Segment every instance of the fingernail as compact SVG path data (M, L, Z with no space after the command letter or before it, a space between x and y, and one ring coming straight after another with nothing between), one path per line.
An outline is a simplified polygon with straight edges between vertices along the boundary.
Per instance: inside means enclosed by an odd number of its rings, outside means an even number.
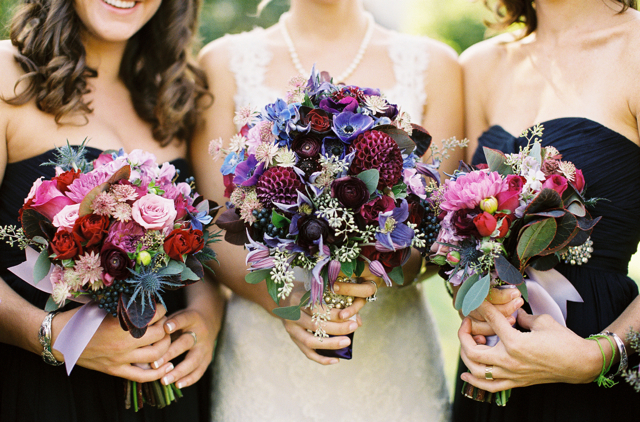
M518 298L516 302L516 306L520 307L520 306L524 305L524 300L522 298Z
M158 369L164 362L164 360L162 358L158 360L154 362L153 361L152 367L153 365L154 369Z
M357 322L353 322L349 325L349 329L352 330L352 331L357 329L358 327L358 326Z
M520 295L519 291L516 290L511 293L511 299L514 299L520 296Z
M166 375L166 376L162 378L162 384L166 385L170 385L174 380L174 376L172 375Z
M344 339L340 341L339 344L340 347L345 347L349 345L350 344L350 340L348 339Z
M339 362L339 360L338 359L334 359L330 361L329 364L331 365L338 364Z
M169 373L170 371L174 369L174 368L173 364L169 363L169 364L165 372L165 373Z
M166 325L166 327L169 333L173 332L175 328L175 323L171 322L167 322Z
M466 382L468 381L466 374L467 373L463 373L461 376L461 379Z
M340 289L340 285L336 284L334 284L333 288L334 292L338 292Z
M180 382L176 384L176 387L179 389L181 389L186 386L184 382Z

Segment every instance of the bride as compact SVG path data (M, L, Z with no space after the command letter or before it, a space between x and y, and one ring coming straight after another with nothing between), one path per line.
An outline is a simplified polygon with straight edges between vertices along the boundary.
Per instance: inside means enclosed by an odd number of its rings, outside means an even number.
M338 416L342 420L395 420L400 412L405 420L448 420L449 404L439 343L430 311L419 285L379 290L378 301L367 306L360 313L363 324L355 336L354 359L335 365L339 359L320 356L314 349L337 349L350 342L344 335L353 331L360 325L347 318L365 302L341 312L338 320L327 324L327 332L339 335L321 342L306 330L312 327L309 315L304 314L300 321L283 323L269 312L275 305L261 282L262 291L244 281L244 250L227 244L219 252L222 266L217 272L217 278L233 290L214 366L213 419L223 421L258 421L324 420ZM284 95L289 80L296 75L308 76L314 63L318 70L328 70L337 82L380 88L392 103L397 103L412 116L413 121L424 125L437 140L463 134L461 76L455 53L449 48L431 39L400 34L378 26L364 9L361 0L292 0L290 9L273 27L225 37L206 46L201 53L201 65L206 71L214 99L214 106L205 112L205 122L195 137L192 158L200 192L223 203L219 162L213 165L205 152L211 139L220 137L227 142L237 131L232 122L236 109L248 105L261 107ZM374 293L369 283L353 287L352 295L366 297ZM405 279L413 280L418 271L420 259L413 259L413 268L405 268ZM295 344L310 359L323 365L306 360L296 349ZM455 164L443 169L449 172Z

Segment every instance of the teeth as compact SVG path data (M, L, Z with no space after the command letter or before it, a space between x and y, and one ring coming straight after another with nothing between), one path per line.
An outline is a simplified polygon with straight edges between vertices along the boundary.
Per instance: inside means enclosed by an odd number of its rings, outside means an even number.
M124 9L129 9L134 7L136 3L135 1L131 1L111 0L102 0L106 3L114 7Z

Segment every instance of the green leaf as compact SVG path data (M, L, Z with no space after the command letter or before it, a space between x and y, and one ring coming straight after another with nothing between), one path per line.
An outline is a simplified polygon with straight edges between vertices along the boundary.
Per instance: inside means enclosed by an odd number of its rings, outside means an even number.
M570 205L566 208L568 212L572 213L573 214L578 217L583 217L586 215L586 211L585 206L581 203L577 201L575 201L570 203Z
M174 260L170 260L167 266L158 272L158 274L163 275L174 275L181 274L184 270L185 267L186 269L186 265L180 262Z
M467 316L470 312L476 309L480 306L487 296L489 292L490 288L490 280L491 278L489 274L488 274L472 285L465 296L463 301L462 308L463 315Z
M47 312L51 312L58 309L59 307L57 303L53 300L52 296L49 296L44 309Z
M403 272L402 267L394 267L388 274L388 275L396 284L403 285L404 281L404 276Z
M40 236L36 236L31 239L34 242L44 246L45 247L49 246L48 245L48 241L44 238Z
M356 277L360 277L362 274L365 268L365 262L362 260L356 260L356 264L355 275Z
M276 304L279 304L278 289L278 284L272 281L270 275L266 280L267 288L270 295Z
M552 241L556 233L557 225L555 219L551 218L547 218L547 219L534 222L522 231L517 246L517 253L522 263L523 262L530 258L539 254L547 248Z
M376 169L370 169L359 173L356 177L363 181L367 187L368 191L370 195L374 194L377 188L379 180L379 171Z
M278 213L274 210L272 210L272 215L271 220L275 227L280 228L287 227L289 226L291 222L289 219Z
M577 233L577 222L575 217L572 214L568 213L561 218L556 219L557 227L556 233L552 241L544 251L539 254L541 255L548 255L553 254L563 248L574 238Z
M500 279L512 285L516 285L521 284L524 280L522 274L508 261L506 257L502 255L499 255L494 259L496 271Z
M345 262L341 263L341 270L344 275L351 278L354 272L356 265L356 264L355 260L353 260L349 262Z
M301 311L299 306L291 306L287 307L273 308L273 313L277 316L284 319L291 320L296 320L300 319Z
M181 274L181 279L184 280L200 280L200 277L193 271L189 268L190 267L185 266Z
M526 283L521 283L523 284L517 285L518 290L521 292L523 299L527 302L529 301L528 296L528 291L526 285Z
M530 151L529 156L530 157L534 158L541 166L542 164L542 154L540 142L534 142L534 143Z
M464 281L457 292L455 301L454 306L456 310L461 310L464 298L469 290L479 279L479 274L473 274Z
M407 185L402 182L392 187L392 192L395 198L398 199L402 199L407 197L407 192L408 188Z
M249 273L245 276L245 281L250 284L257 284L269 277L271 269L263 269L261 270L253 271Z
M33 271L34 283L37 284L48 275L51 266L51 262L49 258L47 249L44 249L39 255L36 261Z
M502 175L508 175L513 173L512 167L506 164L506 156L501 151L485 147L483 149L488 166L491 171L496 171Z

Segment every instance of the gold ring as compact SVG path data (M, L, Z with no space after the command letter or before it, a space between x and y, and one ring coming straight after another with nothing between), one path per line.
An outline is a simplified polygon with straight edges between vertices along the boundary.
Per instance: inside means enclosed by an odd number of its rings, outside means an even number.
M193 348L197 343L198 342L197 335L192 331L186 331L185 334L189 334L193 337L194 343L192 346Z
M491 365L487 365L485 369L485 379L488 380L494 380L492 372L494 367Z

